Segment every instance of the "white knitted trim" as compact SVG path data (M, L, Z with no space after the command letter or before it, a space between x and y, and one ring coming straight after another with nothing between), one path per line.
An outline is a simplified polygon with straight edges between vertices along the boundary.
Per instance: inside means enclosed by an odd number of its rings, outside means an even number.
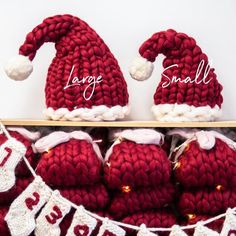
M55 131L44 137L38 140L35 144L35 150L36 148L37 152L42 153L49 150L62 143L68 142L70 139L85 140L92 145L93 149L101 161L103 160L103 158L98 145L94 142L90 135L82 131L74 131L70 133L68 133L61 131Z
M123 119L129 112L129 107L127 106L123 106L123 107L119 105L111 107L110 108L104 105L99 105L101 106L94 106L91 108L79 108L72 111L70 111L66 108L60 108L56 110L50 107L44 110L44 112L43 112L47 119L56 120L60 120L79 121L85 120L90 121L110 121L119 119Z
M150 144L159 145L163 144L164 140L164 136L162 133L158 132L153 129L126 129L128 130L124 130L115 134L115 137L119 138L123 138L137 143L140 144Z
M221 114L221 110L217 104L213 109L209 105L205 106L197 107L184 104L158 104L160 105L155 105L152 107L152 111L154 114L156 118L156 120L164 122L179 122L198 121L196 122L203 121L213 121L219 118Z
M10 130L8 131L13 131L17 132L27 139L33 141L37 141L35 140L39 139L40 135L40 132L32 132L24 128L20 127L10 127L6 129Z

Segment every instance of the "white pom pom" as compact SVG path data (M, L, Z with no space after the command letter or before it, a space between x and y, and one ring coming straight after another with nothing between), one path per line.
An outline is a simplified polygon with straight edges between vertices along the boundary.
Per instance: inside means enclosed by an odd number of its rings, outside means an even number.
M21 80L25 80L31 73L33 71L33 67L32 63L28 58L28 57L21 55L19 55L9 60L5 67L5 71L9 78L19 81Z
M142 57L137 57L132 63L129 70L130 74L131 75L133 79L141 81L148 79L151 75L153 70L153 66L152 62L151 62L146 59Z

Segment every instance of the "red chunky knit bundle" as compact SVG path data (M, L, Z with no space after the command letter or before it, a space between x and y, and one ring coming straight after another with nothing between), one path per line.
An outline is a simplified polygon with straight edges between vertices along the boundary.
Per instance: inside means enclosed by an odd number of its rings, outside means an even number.
M172 203L173 201L175 189L173 185L170 181L171 171L171 165L166 153L161 146L164 142L164 136L160 133L154 130L148 129L135 129L133 130L124 130L117 134L118 139L107 152L106 156L106 160L104 168L104 178L110 190L112 190L113 195L109 209L109 213L117 220L121 220L132 215L138 214L142 215L144 212L151 211L155 215L155 211L158 213L164 207ZM141 217L139 217L140 221L141 223ZM161 226L160 224L155 226Z
M148 145L144 144L138 144L134 142L126 140L114 146L112 153L104 167L104 177L106 182L110 189L121 189L123 186L128 185L134 188L156 186L163 183L167 183L170 179L171 167L170 163L164 150L160 147L152 144Z
M37 167L37 173L44 179L46 183L52 186L60 187L61 186L65 187L80 186L92 185L100 181L101 175L102 165L101 161L96 154L91 144L84 140L72 139L65 143L62 143L51 149L47 152L42 153L41 158Z
M35 144L37 150L42 153L37 169L37 174L40 175L47 184L59 190L63 196L78 205L82 205L87 209L93 211L103 210L109 202L109 198L107 190L101 181L102 171L102 161L100 152L98 147L87 133L80 131L76 131L69 133L58 131L50 134L37 141Z
M60 192L63 196L77 205L83 205L87 210L96 211L104 209L107 205L109 201L109 196L107 191L104 185L100 183L95 185L80 188L76 187L72 188L61 189Z
M22 143L23 143L27 150L25 156L33 168L35 168L37 163L38 159L35 153L34 153L31 144L32 146L32 141L29 139L23 136L23 135L16 131L8 131L11 136ZM24 161L21 161L16 168L16 172L15 170L16 176L24 177L27 177L31 175ZM0 134L0 145L7 141L7 137L3 134Z
M169 227L173 226L176 222L175 216L170 212L166 210L161 210L159 211L151 211L136 213L127 217L125 217L122 221L123 223L136 225L139 226L143 223L148 227L157 227L158 224L158 227Z
M190 214L195 214L212 215L216 215L220 213L224 213L229 208L234 208L236 205L236 191L228 190L212 190L208 189L204 190L200 189L195 189L197 190L184 191L181 195L179 201L179 210L183 215Z
M109 212L117 219L119 219L128 215L138 212L143 212L149 210L155 209L159 209L166 205L171 203L173 201L174 191L175 193L174 186L170 183L157 187L153 187L141 189L134 190L127 193L119 193L114 196L110 206L110 208Z
M209 218L225 212L229 208L234 208L236 205L236 193L234 189L236 185L236 152L233 141L214 131L192 131L194 133L182 131L172 131L172 134L178 134L189 138L183 146L185 146L181 154L176 151L175 155L178 155L175 171L175 180L180 183L180 187L181 191L177 205L179 213L183 216L191 216L188 223L193 223L194 219L198 220L201 216L205 218ZM211 224L213 229L220 231L219 228L223 225L218 222L217 224Z
M182 184L185 188L198 187L215 187L218 185L222 185L225 187L236 187L236 151L231 148L224 142L216 137L216 142L214 147L209 150L204 150L200 148L197 141L193 141L189 143L186 149L182 155L178 159L179 165L180 163L180 168L177 168L175 171L176 180Z

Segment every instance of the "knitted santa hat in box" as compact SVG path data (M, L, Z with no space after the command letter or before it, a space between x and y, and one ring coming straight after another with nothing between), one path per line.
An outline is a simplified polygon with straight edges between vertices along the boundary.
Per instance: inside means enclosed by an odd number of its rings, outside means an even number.
M106 154L106 161L104 167L104 178L110 189L121 189L127 187L135 188L140 187L157 186L161 184L166 183L169 181L171 173L171 165L166 153L161 147L164 141L164 135L152 129L138 129L134 130L125 130L116 134L117 139Z
M187 139L183 144L179 146L173 156L176 162L175 168L175 178L180 184L186 188L197 187L211 187L213 188L221 186L226 187L236 187L236 143L225 136L215 131L189 131L174 129L167 134L181 136Z
M99 182L101 176L102 164L102 157L98 146L87 133L80 131L74 131L70 133L60 131L56 131L40 139L35 143L35 147L37 151L41 153L41 157L36 170L46 183L52 186L62 187L75 186L80 186L91 185Z
M90 26L79 18L69 15L56 15L45 20L28 34L24 43L20 48L18 57L12 59L6 66L6 72L9 77L15 80L24 80L30 75L33 69L31 62L34 58L39 48L46 42L54 42L57 52L48 70L47 81L45 89L47 110L43 111L47 118L55 120L89 120L93 121L122 119L128 112L128 97L127 86L117 61L104 42Z
M218 83L214 69L210 67L207 55L203 53L201 49L196 43L194 39L183 33L178 33L170 28L169 30L156 33L153 36L143 43L139 50L141 57L135 59L130 69L130 73L133 78L137 80L146 80L151 76L153 69L153 63L158 55L158 54L162 54L166 57L163 62L164 71L161 76L161 80L156 90L154 97L154 104L152 110L157 120L162 121L212 121L219 117L223 99L221 94L222 86Z

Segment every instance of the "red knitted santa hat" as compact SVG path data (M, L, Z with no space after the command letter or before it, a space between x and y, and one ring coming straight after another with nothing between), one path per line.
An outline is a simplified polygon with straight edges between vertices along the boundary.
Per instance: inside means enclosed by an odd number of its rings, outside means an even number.
M104 42L90 26L79 18L69 15L56 15L45 20L28 34L24 43L20 48L18 57L12 59L6 66L6 72L9 77L15 80L24 80L30 75L33 69L31 62L34 58L39 48L46 42L54 42L57 52L48 70L47 81L45 89L47 110L43 111L47 118L55 120L71 120L75 121L82 120L89 120L93 121L122 119L128 112L128 97L127 86L117 61Z
M156 90L154 97L154 104L152 110L157 120L162 121L212 121L219 117L223 99L221 94L222 86L218 83L214 69L210 67L207 55L202 52L201 48L197 45L195 40L183 33L178 33L170 28L169 30L156 33L153 36L143 43L139 50L141 56L135 60L130 68L130 73L133 78L137 80L146 80L151 76L153 69L153 63L158 55L158 54L162 54L166 57L163 62L164 71L161 76L161 80Z
M127 186L132 188L153 186L157 186L161 184L166 183L170 180L171 170L171 165L166 153L161 147L164 141L164 135L152 129L136 129L132 130L124 130L121 132L116 134L117 139L106 154L106 162L104 166L104 178L110 189L121 189Z
M41 153L41 158L38 164L36 171L44 180L49 185L62 187L91 185L95 183L99 182L101 176L102 164L102 157L98 146L87 133L80 131L74 131L70 133L60 131L56 131L38 140L35 144L37 151Z
M187 131L176 129L168 132L171 135L179 135L184 137L187 139L177 150L174 156L176 162L175 171L175 178L180 184L186 188L197 187L212 187L214 188L218 186L229 187L236 187L236 143L230 139L223 135L215 131L193 131L189 130Z

